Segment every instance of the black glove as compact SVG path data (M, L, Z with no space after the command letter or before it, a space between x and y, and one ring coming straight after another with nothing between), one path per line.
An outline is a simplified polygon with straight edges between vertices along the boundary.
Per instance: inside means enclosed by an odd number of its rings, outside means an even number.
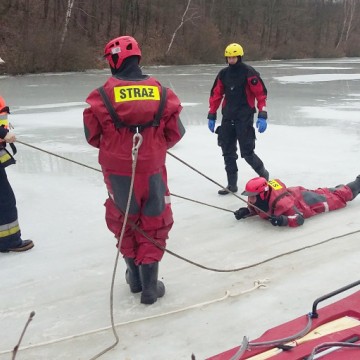
M271 216L269 220L270 220L271 224L274 226L283 226L285 222L285 216L281 215L279 216Z
M234 212L234 215L237 220L238 220L242 219L248 216L249 214L250 216L250 211L247 207L244 207L240 208Z

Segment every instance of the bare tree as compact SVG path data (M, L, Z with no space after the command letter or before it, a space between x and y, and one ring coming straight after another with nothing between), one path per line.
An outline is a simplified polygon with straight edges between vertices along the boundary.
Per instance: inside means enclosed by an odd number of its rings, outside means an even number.
M107 38L109 38L111 33L112 28L113 16L113 0L110 0L108 12L108 21L106 33L107 34Z
M196 14L194 13L190 15L190 16L186 18L191 2L191 0L188 0L188 2L184 12L181 19L180 23L172 35L171 40L169 44L168 48L165 54L167 55L170 51L175 38L177 33L181 28L184 24L186 22L192 20L196 17Z
M68 29L68 25L71 17L73 7L75 0L68 0L67 9L66 13L64 26L61 38L58 52L61 53L65 40L67 33Z
M345 46L347 41L348 40L354 16L356 5L356 0L344 0L344 18L341 32L336 47L337 50L341 43L343 41Z
M350 31L351 29L354 16L356 4L356 2L355 0L351 0L349 6L349 11L350 13L348 22L348 26L346 32L345 43L346 43L349 37Z
M274 19L275 15L274 15L277 3L277 0L272 0L268 2L268 11L267 26L267 30L268 34L267 35L266 46L270 46L271 42L271 38L273 30Z
M19 73L92 68L100 66L98 58L90 55L98 52L107 38L128 34L137 38L143 49L143 62L185 63L212 62L223 61L222 55L218 49L227 43L238 41L245 46L248 59L309 57L360 56L360 0L179 0L0 0L0 56L7 62L0 66L0 72ZM174 20L174 16L169 16L169 11L173 14L178 14L178 20ZM171 57L177 47L178 52ZM57 44L54 53L53 44Z

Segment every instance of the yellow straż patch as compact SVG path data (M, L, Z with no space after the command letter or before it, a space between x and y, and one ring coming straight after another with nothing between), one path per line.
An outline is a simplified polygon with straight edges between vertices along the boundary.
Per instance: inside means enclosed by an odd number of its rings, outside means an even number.
M282 185L281 185L275 180L269 180L268 183L268 185L272 187L274 190L278 190L283 188Z
M114 87L114 98L116 103L121 102L141 100L160 100L160 95L158 86L134 85L129 86L124 86Z

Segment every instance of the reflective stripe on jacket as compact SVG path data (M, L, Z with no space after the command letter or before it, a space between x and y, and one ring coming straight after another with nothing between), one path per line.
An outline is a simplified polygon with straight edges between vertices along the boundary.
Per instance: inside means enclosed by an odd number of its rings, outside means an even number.
M11 154L4 148L1 148L0 146L0 167L3 168L4 168L10 165L15 164L15 160Z
M7 113L0 113L0 126L2 126L6 129L9 129L9 124L8 117Z

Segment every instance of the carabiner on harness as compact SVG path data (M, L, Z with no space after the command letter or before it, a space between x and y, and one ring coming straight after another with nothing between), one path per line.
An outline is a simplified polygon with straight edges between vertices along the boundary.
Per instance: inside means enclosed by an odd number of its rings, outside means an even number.
M136 128L136 132L133 137L133 141L132 156L132 157L133 162L136 158L137 160L138 151L143 141L143 136L138 132L138 128Z

